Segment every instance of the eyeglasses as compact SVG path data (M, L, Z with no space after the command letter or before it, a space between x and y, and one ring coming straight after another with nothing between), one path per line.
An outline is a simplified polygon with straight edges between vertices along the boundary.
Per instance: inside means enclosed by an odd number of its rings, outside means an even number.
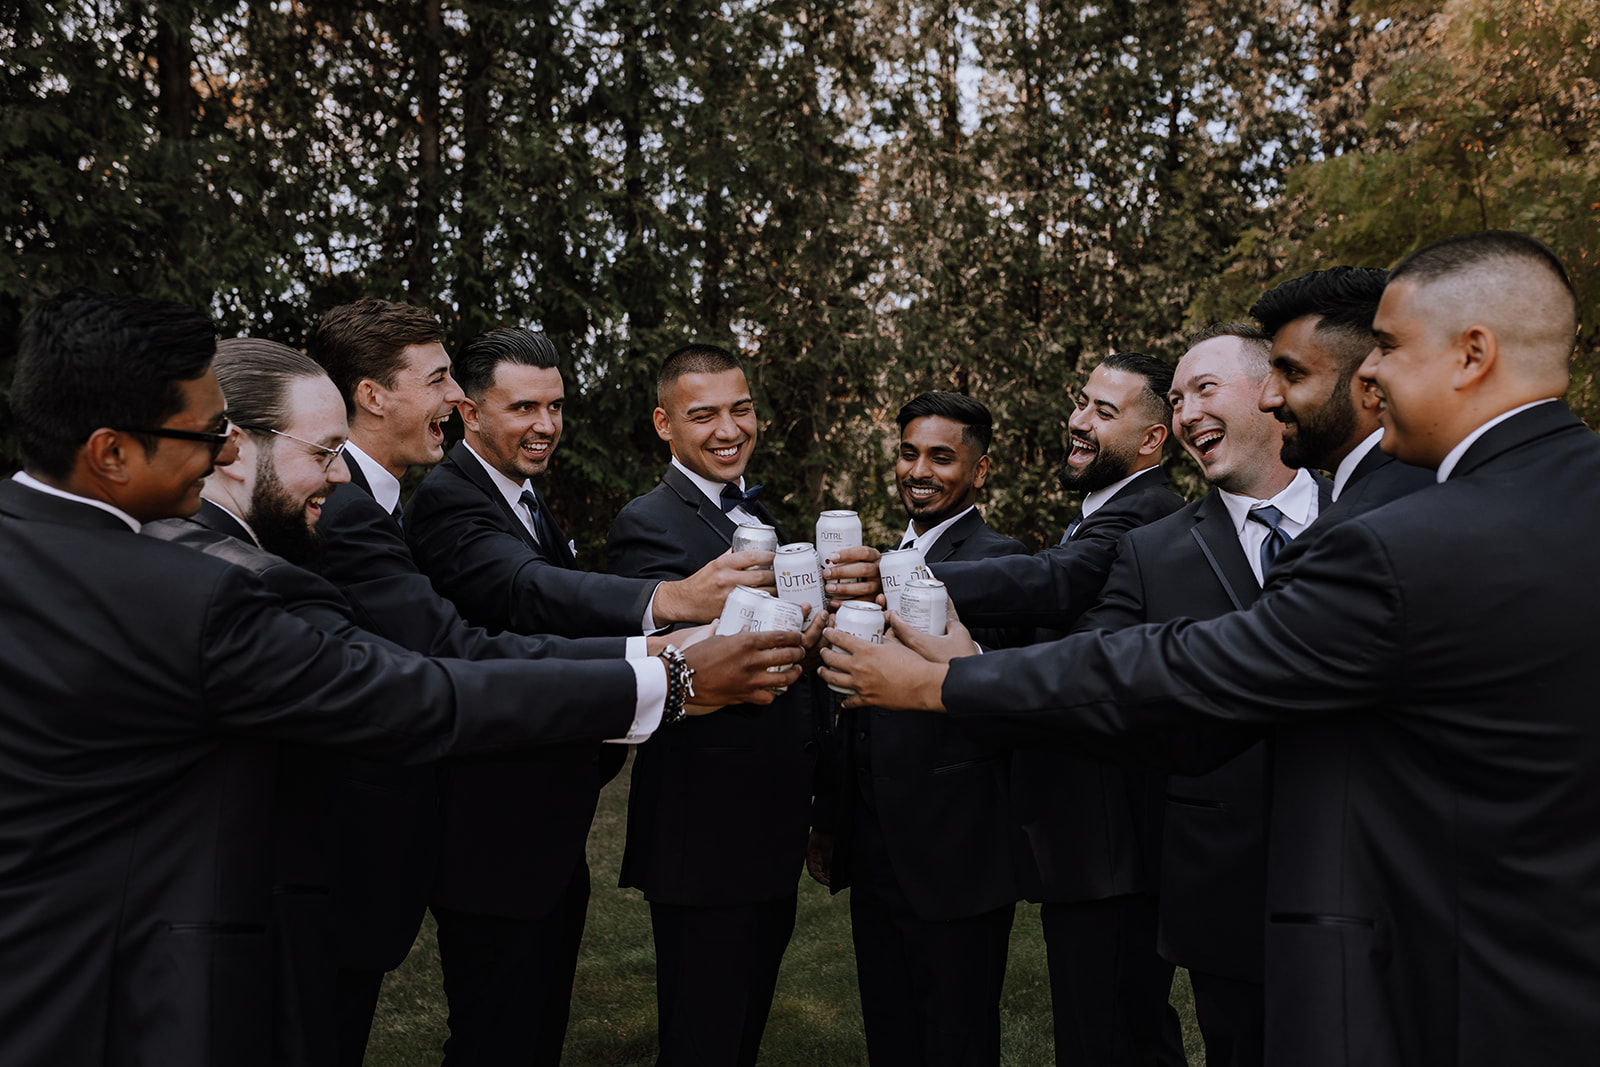
M158 428L114 427L119 432L145 435L154 437L201 442L210 446L211 456L214 461L226 445L237 427L232 421L225 421L223 428L219 431L204 431L186 430L162 427Z
M331 449L269 427L261 428L246 426L239 427L250 432L265 432L291 440L304 445L312 451L313 455L323 458L323 467L324 473L328 473L333 465L345 452L346 443Z

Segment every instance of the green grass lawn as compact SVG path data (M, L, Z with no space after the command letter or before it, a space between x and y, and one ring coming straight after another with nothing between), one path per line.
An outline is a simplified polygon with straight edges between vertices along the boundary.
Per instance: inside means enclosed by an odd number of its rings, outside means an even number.
M628 778L626 770L603 791L588 846L593 885L563 1064L567 1067L649 1067L655 1056L654 954L647 906L638 892L614 887L623 845ZM796 929L785 958L761 1053L761 1067L865 1067L866 1063L846 896L834 898L808 878L801 879ZM406 962L386 980L365 1063L374 1067L432 1067L440 1062L447 1020L431 917ZM1037 906L1023 904L1017 909L1003 999L1003 1064L1007 1067L1052 1067L1053 1057L1046 962ZM1172 998L1183 1020L1186 1051L1193 1066L1204 1063L1186 974L1180 970Z

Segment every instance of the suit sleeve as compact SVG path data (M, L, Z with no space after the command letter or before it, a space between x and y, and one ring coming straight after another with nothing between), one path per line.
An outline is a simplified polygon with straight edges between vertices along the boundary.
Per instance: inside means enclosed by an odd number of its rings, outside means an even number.
M431 659L371 643L347 642L321 632L281 609L280 602L239 568L222 571L208 601L202 631L198 710L222 729L335 748L374 759L402 762L429 762L448 755L502 751L573 741L594 741L624 734L632 721L635 692L633 668L620 659L590 662L501 660L481 663Z
M692 555L690 547L681 536L677 536L647 508L636 502L624 508L613 523L607 539L607 567L614 574L663 580L675 580L694 574L705 562Z
M1106 736L1177 731L1214 726L1264 726L1373 706L1396 681L1404 662L1404 602L1394 568L1380 541L1363 522L1351 521L1330 532L1300 560L1293 575L1249 609L1204 622L1184 620L1072 635L1057 642L953 661L943 691L945 706L978 732L1016 744L1062 744L1077 735Z
M1144 583L1136 539L1130 533L1123 536L1119 544L1116 556L1097 601L1078 621L1075 632L1099 630L1118 630L1146 622Z
M449 484L440 473L440 482L417 490L408 516L406 534L418 564L441 594L454 602L465 617L520 634L557 634L567 637L637 635L657 583L560 567L540 557L524 540L505 528L503 512L475 486Z

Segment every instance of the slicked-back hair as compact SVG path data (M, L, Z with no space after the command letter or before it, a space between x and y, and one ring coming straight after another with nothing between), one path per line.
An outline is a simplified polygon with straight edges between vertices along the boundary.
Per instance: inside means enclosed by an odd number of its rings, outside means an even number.
M1490 266L1497 261L1517 261L1545 271L1559 281L1569 297L1572 317L1572 333L1576 334L1577 296L1569 275L1558 256L1544 243L1531 235L1509 230L1487 230L1444 238L1416 250L1405 257L1389 273L1389 282L1408 280L1424 284L1452 275Z
M493 383L498 366L502 363L541 368L559 368L559 355L553 343L544 334L519 327L492 330L474 337L461 351L454 362L452 375L467 397L478 400Z
M214 365L231 420L242 429L259 434L282 429L293 420L293 413L288 409L287 394L291 383L302 378L320 379L328 377L323 368L308 356L284 344L257 338L235 338L218 341Z
M1111 353L1103 359L1101 365L1120 371L1137 375L1144 379L1145 387L1138 398L1142 412L1151 423L1170 425L1172 417L1172 408L1168 398L1174 376L1174 366L1161 359L1144 353L1130 351Z
M692 343L679 348L668 355L657 375L657 394L658 406L665 408L665 396L667 391L681 376L691 373L715 374L731 370L742 370L742 364L732 352L718 346L704 343Z
M1271 339L1260 327L1248 322L1225 322L1208 325L1197 332L1189 339L1186 352L1207 341L1223 337L1233 337L1245 342L1242 347L1246 362L1246 370L1257 380L1263 380L1270 371L1270 359Z
M1351 375L1371 351L1373 344L1372 323L1390 273L1382 269L1347 266L1337 266L1304 274L1284 282L1263 294L1250 309L1250 314L1270 337L1287 325L1305 316L1319 316L1314 332L1339 359L1341 374Z
M897 423L903 434L909 423L918 418L933 416L950 419L962 425L962 440L978 457L987 454L992 442L993 432L993 417L986 405L967 395L938 391L922 393L905 404L897 414Z
M183 304L114 296L97 290L75 289L38 304L21 323L11 403L19 446L28 470L56 478L68 476L80 448L99 427L158 427L183 409L184 400L178 383L201 378L213 359L217 330L207 314ZM161 446L158 438L135 434L148 455Z
M347 415L355 415L355 390L360 381L370 379L385 388L393 388L406 362L402 353L409 346L443 341L443 326L433 312L417 306L370 298L334 308L323 316L312 336L308 349L309 355L324 368L345 399Z

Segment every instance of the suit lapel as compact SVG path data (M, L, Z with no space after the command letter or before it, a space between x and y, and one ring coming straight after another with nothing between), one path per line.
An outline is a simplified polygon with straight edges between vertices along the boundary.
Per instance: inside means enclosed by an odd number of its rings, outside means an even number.
M972 510L955 523L936 540L931 551L925 553L925 559L930 564L944 562L953 557L959 548L973 533L976 527L982 524L982 519L976 510Z
M254 544L256 540L251 534L230 512L208 500L202 500L201 509L194 518L197 523L214 532Z
M1504 421L1486 432L1466 450L1451 473L1450 479L1466 475L1503 452L1556 432L1584 427L1563 401L1557 400L1530 409Z
M481 464L471 453L465 443L461 442L456 445L447 460L459 475L476 487L495 503L509 524L509 528L533 550L541 555L545 555L537 541L528 530L521 518L510 505Z
M1215 489L1197 506L1195 527L1191 531L1223 589L1236 609L1245 609L1257 599L1261 590L1246 558L1230 516L1219 492Z
M694 509L699 519L712 529L725 544L731 545L731 538L737 525L688 478L676 466L669 466L662 480L680 496L684 503ZM756 507L764 521L772 524L765 510L757 502Z
M536 492L544 529L548 531L553 542L547 546L536 544L536 549L552 564L567 569L575 569L576 561L571 550L564 530L556 520L542 495ZM518 518L516 522L517 528L525 533L526 529Z

